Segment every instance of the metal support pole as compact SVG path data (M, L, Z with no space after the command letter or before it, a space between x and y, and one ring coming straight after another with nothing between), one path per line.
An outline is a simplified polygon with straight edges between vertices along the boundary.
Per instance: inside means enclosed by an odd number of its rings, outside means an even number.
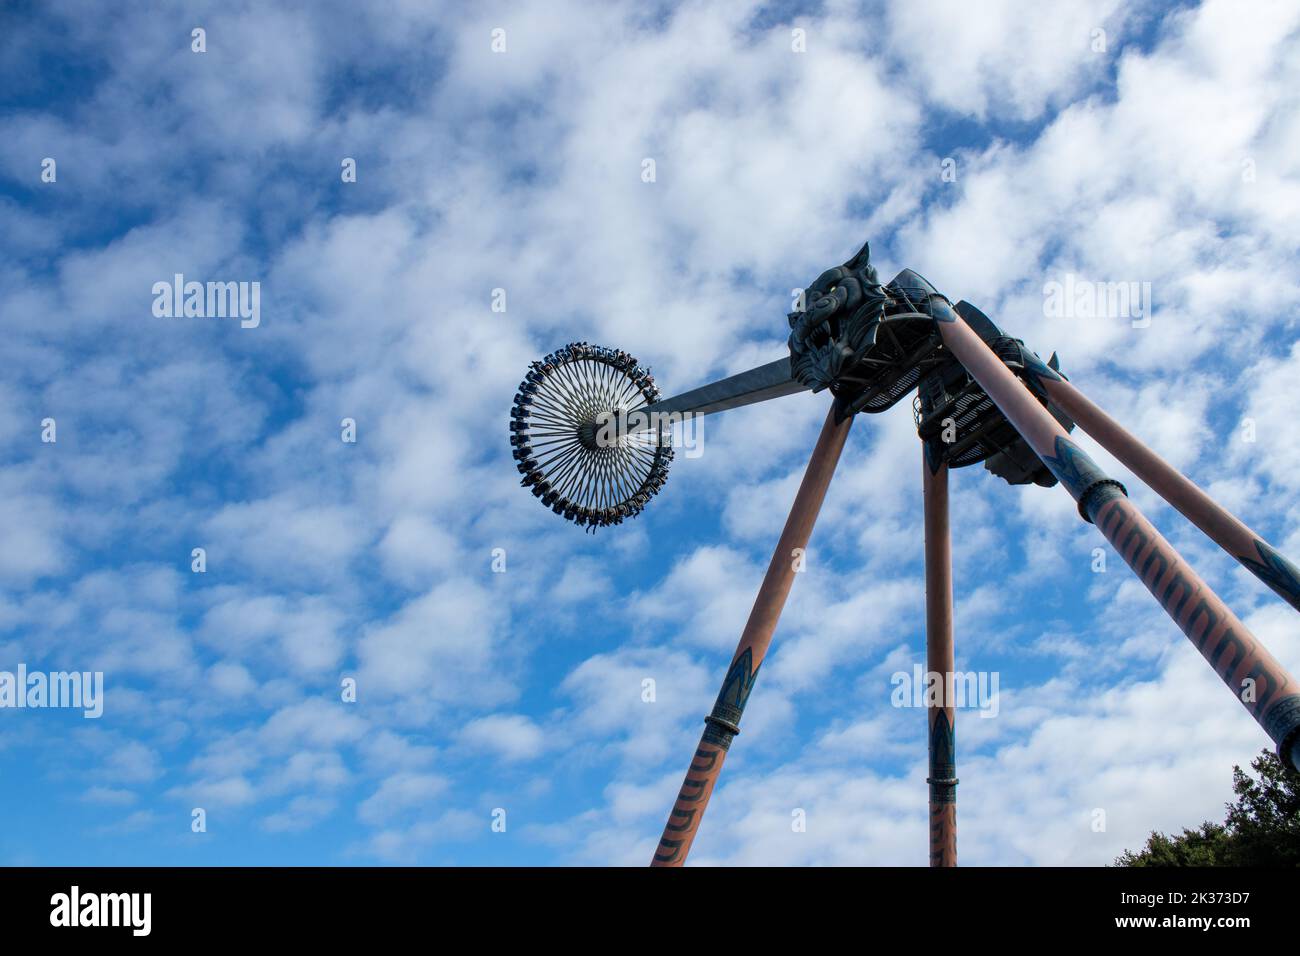
M1300 611L1300 570L1242 522L1212 499L1199 487L1126 430L1068 381L1049 369L1049 373L1038 377L1050 401L1157 493L1264 583L1295 608Z
M956 866L956 803L955 714L952 697L954 662L953 637L953 604L948 494L949 469L946 463L931 464L929 453L923 453L924 550L925 564L927 673L942 675L942 699L933 705L927 696L929 770L930 866L935 867Z
M851 426L853 416L843 416L837 402L829 411L749 617L698 746L651 863L652 866L681 866L686 860L733 737L739 733L739 723L762 662L766 654L800 561L795 549L805 549Z
M1122 485L1106 476L1033 396L966 322L950 311L936 321L945 345L970 373L1078 503L1081 516L1096 525L1269 736L1276 742L1281 760L1300 771L1300 688L1292 677L1128 499Z

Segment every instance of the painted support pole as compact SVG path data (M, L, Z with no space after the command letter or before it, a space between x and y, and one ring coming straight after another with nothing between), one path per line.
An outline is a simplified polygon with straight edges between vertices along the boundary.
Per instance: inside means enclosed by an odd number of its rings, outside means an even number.
M1217 503L1199 487L1126 430L1068 381L1049 368L1037 378L1051 401L1144 482L1227 552L1296 609L1300 611L1300 570L1236 517Z
M774 633L780 615L807 546L815 522L850 429L853 416L840 417L838 402L829 411L747 622L700 741L651 862L651 866L681 866L685 862L734 736L739 733L739 722Z
M1077 502L1083 518L1095 524L1274 742L1283 761L1300 772L1300 688L1295 680L1135 507L1120 484L1106 476L963 319L947 309L936 321L945 345L977 381Z
M955 714L951 692L954 669L953 628L953 599L949 521L949 469L946 463L931 464L929 455L923 453L923 482L927 673L942 675L943 698L936 705L927 700L929 755L929 824L930 865L934 867L956 866L956 803Z

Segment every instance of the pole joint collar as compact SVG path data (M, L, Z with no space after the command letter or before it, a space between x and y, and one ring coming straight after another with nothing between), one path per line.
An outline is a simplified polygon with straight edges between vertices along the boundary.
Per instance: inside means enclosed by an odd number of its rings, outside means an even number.
M739 734L740 730L738 723L725 717L719 716L715 706L715 711L704 718L706 725L703 740L713 744L724 750L728 750L735 735Z
M1106 487L1111 487L1117 490L1120 496L1127 497L1127 490L1121 482L1111 478L1099 478L1085 487L1078 499L1078 511L1084 522L1093 523L1093 519L1089 513L1093 496Z

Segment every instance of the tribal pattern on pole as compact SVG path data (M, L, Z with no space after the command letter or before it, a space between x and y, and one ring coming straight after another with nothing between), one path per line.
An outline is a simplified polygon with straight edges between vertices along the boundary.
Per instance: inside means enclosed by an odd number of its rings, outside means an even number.
M740 730L739 724L793 582L800 553L805 549L852 423L852 417L842 415L839 407L833 406L827 415L781 535L743 631L699 743L652 860L652 866L679 866L684 864L733 738Z
M922 445L922 480L926 617L926 658L928 674L941 676L941 697L937 702L927 698L929 761L930 866L956 866L956 804L955 701L951 698L955 665L953 631L953 596L950 528L949 523L949 466L932 460L928 445Z
M1123 486L1107 476L1044 410L1025 385L1016 379L965 322L953 315L938 322L945 345L974 376L1076 500L1083 518L1096 524L1174 621L1275 743L1282 760L1300 771L1300 686L1213 591L1199 577L1127 497Z

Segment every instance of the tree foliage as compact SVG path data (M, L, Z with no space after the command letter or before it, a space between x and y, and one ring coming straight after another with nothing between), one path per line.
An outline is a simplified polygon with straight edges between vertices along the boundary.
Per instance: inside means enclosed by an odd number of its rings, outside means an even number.
M1153 831L1142 850L1126 851L1114 861L1117 866L1167 867L1176 866L1300 866L1300 775L1288 767L1272 752L1265 750L1250 764L1259 779L1244 773L1239 765L1233 767L1233 787L1237 801L1226 805L1227 816L1223 824L1204 822L1196 829L1184 829L1181 835L1171 836Z

